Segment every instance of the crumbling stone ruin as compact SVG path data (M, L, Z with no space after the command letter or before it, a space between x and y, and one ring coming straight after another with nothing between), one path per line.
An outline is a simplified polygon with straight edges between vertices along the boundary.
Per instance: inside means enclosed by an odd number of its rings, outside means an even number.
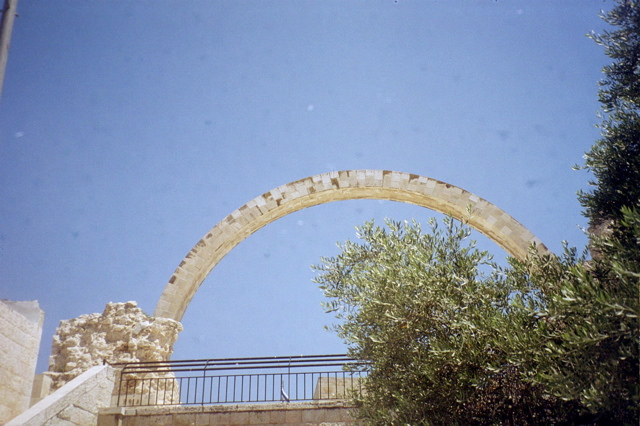
M138 307L136 302L131 301L124 303L108 303L103 313L84 315L74 319L61 321L53 339L52 352L49 361L49 370L46 374L52 378L51 392L56 390L93 366L100 365L105 361L111 363L146 361L168 361L173 351L173 346L182 328L180 323L172 319L152 317L146 314Z

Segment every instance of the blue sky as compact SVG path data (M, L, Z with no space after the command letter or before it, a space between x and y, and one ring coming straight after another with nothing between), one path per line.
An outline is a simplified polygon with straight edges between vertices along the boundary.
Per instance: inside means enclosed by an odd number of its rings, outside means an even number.
M399 1L138 1L20 0L0 106L0 299L38 300L46 315L38 372L46 369L52 336L60 320L103 311L105 303L134 300L151 314L168 278L190 248L220 220L252 198L283 184L318 173L349 169L388 169L423 175L457 185L492 202L516 218L555 251L561 251L561 240L583 248L586 222L574 193L587 185L588 173L570 169L598 137L597 84L607 60L601 48L584 35L605 28L598 11L613 6L601 0L525 1L506 0ZM415 219L425 223L435 213L414 206L373 200L331 203L294 213L260 230L237 247L215 268L194 298L183 320L184 330L175 347L174 359L345 352L339 338L323 330L333 317L322 312L310 265L337 252L335 242L355 238L354 227L372 218ZM479 236L480 244L502 256L501 249Z

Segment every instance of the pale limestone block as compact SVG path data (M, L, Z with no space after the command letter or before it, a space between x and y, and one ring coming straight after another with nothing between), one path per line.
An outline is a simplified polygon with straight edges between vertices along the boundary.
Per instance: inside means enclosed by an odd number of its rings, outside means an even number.
M186 413L184 414L180 413L182 414L174 414L172 419L173 421L172 425L175 426L194 426L196 421L196 414L192 413Z
M323 409L317 409L315 410L304 410L302 414L302 422L314 423L316 424L321 422L326 419L327 413L331 410Z
M249 415L249 420L248 424L254 424L252 425L261 424L268 424L269 422L270 411L252 411L248 413Z
M168 415L149 417L149 426L153 425L162 426L173 426L177 424L175 423L174 422L174 416L170 414L166 414Z
M245 217L249 222L254 220L259 217L263 214L257 206L253 206L245 211L244 214Z
M89 425L97 423L97 418L95 413L86 410L81 407L74 405L70 405L59 413L56 418L68 421L76 425Z
M265 202L264 204L257 207L259 210L260 214L259 217L268 213L270 209L269 208L266 201Z
M305 196L309 194L309 190L308 189L309 187L306 182L295 185L295 192L298 195L294 198L297 198L301 196Z
M10 419L14 417L15 415L13 411L10 407L3 404L0 404L0 419ZM9 399L8 393L3 390L0 390L0 401L8 401Z
M221 424L219 423L210 423L210 420L212 416L210 414L202 413L198 413L200 414L196 414L195 423L196 426L208 426L211 424Z
M16 302L1 299L0 304L0 392L2 396L0 400L0 423L5 422L27 409L30 405L32 388L44 317L44 313L39 307L37 301Z
M276 188L270 192L271 196L270 198L274 200L282 199L283 197L282 192L284 189L283 187L279 187L277 188Z
M43 426L77 426L79 425L75 423L70 421L58 418L54 418L48 420L41 424Z
M278 203L273 199L268 199L267 202L266 206L267 208L267 212L271 211L277 208L278 207Z
M511 228L507 227L509 226L504 226L501 230L501 232L505 235L510 235L512 233Z
M228 412L223 412L219 413L213 413L209 414L209 413L204 414L204 415L209 417L209 424L213 426L214 425L229 425L234 424L231 422L231 418L232 414Z
M220 237L221 233L220 226L222 225L217 225L217 226L213 228L207 236L207 240L214 240Z
M247 412L231 412L229 418L229 424L232 425L245 425L249 424L249 413Z
M286 414L287 410L274 410L270 412L269 413L268 420L270 420L266 423L273 424L282 424L286 423Z
M190 262L185 262L179 267L183 270L190 274L195 275L200 272L200 267L192 261L188 261Z
M294 424L303 422L302 421L302 410L296 410L289 410L285 411L285 423L290 424Z
M237 228L235 229L238 229L244 226L249 222L249 218L248 218L244 215L242 215L236 218L234 223L237 224Z

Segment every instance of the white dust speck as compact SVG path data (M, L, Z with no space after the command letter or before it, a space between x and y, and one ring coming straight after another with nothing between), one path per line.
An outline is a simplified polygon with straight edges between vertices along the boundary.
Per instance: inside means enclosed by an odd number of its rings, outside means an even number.
M24 137L25 133L26 132L20 131L19 131L14 134L15 139L16 138L20 138Z
M297 223L298 226L304 226L304 221L302 220L298 220Z
M312 111L314 110L315 106L313 104L309 104L307 107L307 111L311 112Z

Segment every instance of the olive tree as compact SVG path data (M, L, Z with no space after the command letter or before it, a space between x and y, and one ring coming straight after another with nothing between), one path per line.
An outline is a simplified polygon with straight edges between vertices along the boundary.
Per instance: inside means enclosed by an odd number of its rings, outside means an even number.
M334 258L323 258L315 268L319 273L315 280L328 298L324 306L326 312L333 312L340 321L331 327L347 343L350 355L363 362L362 367L367 373L364 383L364 392L356 398L360 419L376 424L435 424L504 422L508 424L531 424L562 419L553 411L559 406L556 398L542 398L542 388L525 379L529 360L516 354L530 355L524 348L539 344L538 335L526 308L539 311L538 298L529 281L509 279L493 262L490 254L476 248L468 227L447 217L442 228L435 219L430 221L430 232L424 233L418 223L386 221L386 228L369 221L358 229L359 242L348 241L340 245L341 253Z

